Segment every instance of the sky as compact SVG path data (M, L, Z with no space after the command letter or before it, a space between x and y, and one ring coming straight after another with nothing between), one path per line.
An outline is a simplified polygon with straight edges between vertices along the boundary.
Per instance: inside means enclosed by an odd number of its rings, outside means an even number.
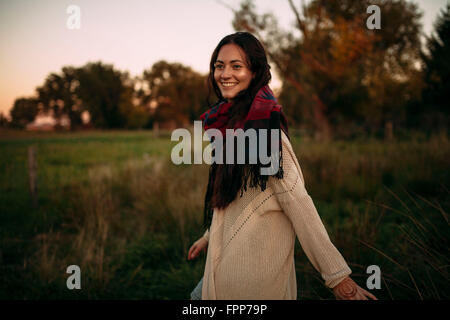
M0 113L8 115L16 98L34 96L36 87L42 84L50 72L59 73L63 66L81 66L89 62L98 61L114 65L117 69L129 72L131 76L138 76L156 62L163 59L169 62L179 62L201 73L207 73L211 53L222 37L234 32L232 25L233 13L224 4L238 9L240 0L68 0L0 0ZM281 26L286 29L292 29L294 17L287 0L253 0L259 13L271 12L277 17ZM439 12L450 0L413 0L423 13L422 22L425 34L430 34L434 22ZM65 12L70 5L79 6L81 14L81 29L69 29L66 24L71 13ZM275 88L281 84L275 74L271 85Z

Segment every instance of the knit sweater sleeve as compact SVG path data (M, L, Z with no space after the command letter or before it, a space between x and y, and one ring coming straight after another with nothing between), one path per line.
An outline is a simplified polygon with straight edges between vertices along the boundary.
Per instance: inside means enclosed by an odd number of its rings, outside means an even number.
M204 238L209 242L209 229L207 229L204 234L203 237Z
M284 172L284 176L281 180L274 177L269 178L269 184L272 188L282 209L293 225L295 232L303 250L314 267L321 275L324 280L327 287L333 288L352 272L343 257L333 244L330 239L312 200L305 187L302 172L290 142L286 135L282 132L282 163Z

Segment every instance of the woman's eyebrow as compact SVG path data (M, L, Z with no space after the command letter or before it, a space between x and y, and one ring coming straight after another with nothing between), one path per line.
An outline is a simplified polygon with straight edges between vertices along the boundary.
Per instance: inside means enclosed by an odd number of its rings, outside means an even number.
M230 63L238 62L243 63L241 60L235 59L237 60L231 60ZM216 60L216 63L225 63L221 60Z

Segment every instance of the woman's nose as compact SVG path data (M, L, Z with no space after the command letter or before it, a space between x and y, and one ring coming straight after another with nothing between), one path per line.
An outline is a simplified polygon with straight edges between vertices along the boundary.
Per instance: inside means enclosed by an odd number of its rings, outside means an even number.
M223 69L221 74L221 78L226 79L231 77L231 75L230 68L226 67L223 68L225 69Z

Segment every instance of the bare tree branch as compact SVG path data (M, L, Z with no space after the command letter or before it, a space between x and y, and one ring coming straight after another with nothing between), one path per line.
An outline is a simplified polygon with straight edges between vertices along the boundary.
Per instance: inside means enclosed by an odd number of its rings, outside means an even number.
M229 5L220 0L216 0L216 2L227 8L232 11L232 12L236 14L237 12L236 10Z
M292 0L288 0L289 3L291 8L294 13L295 14L298 26L302 33L305 38L305 40L309 36L307 31L306 26L304 22L301 18L299 13L297 9L293 3Z

